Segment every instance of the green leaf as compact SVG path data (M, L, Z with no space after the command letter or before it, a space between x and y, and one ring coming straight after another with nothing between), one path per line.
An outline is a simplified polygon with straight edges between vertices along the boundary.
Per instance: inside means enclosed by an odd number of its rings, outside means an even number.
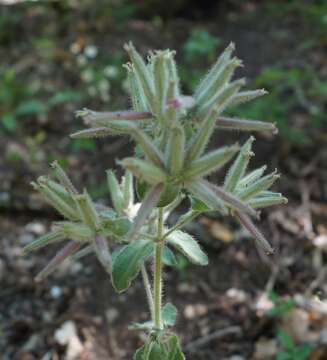
M11 113L7 113L3 115L2 120L2 124L5 129L12 132L17 128L17 123L15 115Z
M286 314L293 309L296 304L296 303L294 299L290 299L288 300L279 302L279 301L276 302L274 307L271 309L267 311L267 315L271 317L277 317L282 316Z
M142 262L146 258L153 252L153 245L152 241L140 239L142 240L137 240L123 247L115 257L113 257L112 280L114 288L119 292L122 292L127 289L130 285L133 279L135 279L138 274L140 270L140 266Z
M53 106L69 102L75 102L81 100L82 96L81 93L73 90L64 90L66 91L61 91L55 94L48 100L48 104L52 106Z
M163 255L162 259L165 265L170 266L175 266L177 265L177 261L175 256L171 249L169 247L165 246L163 251Z
M282 344L283 348L289 351L293 351L296 347L294 342L293 340L287 332L281 329L279 329L278 332L278 337L280 340Z
M175 334L171 336L168 341L168 346L169 350L168 353L167 360L185 360L185 357L181 350L181 348L177 337Z
M162 309L162 318L164 325L169 326L174 326L176 322L177 315L177 311L176 307L172 304L170 303L168 303L164 305Z
M184 232L178 230L167 236L167 241L183 254L193 263L199 265L208 265L208 258L206 254L202 251L199 245L192 236Z
M202 201L193 196L190 196L191 206L192 210L198 212L207 212L212 210Z
M19 115L27 115L38 114L46 111L47 109L46 105L41 101L39 100L26 100L21 103L16 110L16 114Z
M167 339L163 340L151 340L137 351L134 356L133 360L185 360L185 357L182 352L180 346L177 336L174 334Z
M131 228L132 224L130 220L128 218L124 217L119 217L121 218L109 219L111 218L106 218L103 222L103 226L115 235L115 236L120 237L126 235Z

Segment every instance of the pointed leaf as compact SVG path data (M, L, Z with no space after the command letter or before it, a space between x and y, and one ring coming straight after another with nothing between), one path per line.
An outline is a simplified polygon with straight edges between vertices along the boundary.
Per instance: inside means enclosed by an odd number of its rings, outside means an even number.
M194 178L203 177L219 169L223 166L236 154L239 149L239 145L234 145L232 146L226 146L213 151L192 162L182 175L186 181Z
M100 235L96 235L94 239L94 249L98 259L106 271L111 275L112 271L112 258L109 249L107 241L104 237Z
M167 236L167 242L173 246L183 254L193 263L199 265L208 265L208 258L206 254L202 251L199 245L192 236L184 232L178 230Z
M136 240L125 246L121 249L117 255L113 258L112 271L112 279L114 288L119 292L125 291L130 285L133 280L138 274L140 270L140 266L143 261L149 256L153 253L153 242L148 240Z
M112 170L108 170L106 171L107 177L107 182L112 202L113 206L118 213L122 213L125 207L124 197L119 183L117 178L115 174Z
M207 145L214 130L217 114L215 111L211 111L206 117L204 122L200 124L199 129L196 134L192 138L186 154L186 158L185 163L188 164L194 160L199 158L203 153Z
M202 182L212 189L212 190L221 200L225 202L225 204L232 208L241 212L247 213L252 216L257 217L258 217L258 215L256 211L251 208L248 204L240 200L235 196L234 195L227 192L223 189L210 183L205 180L201 180Z
M278 129L276 128L275 124L268 122L253 120L241 119L237 118L225 117L219 116L216 122L216 127L218 128L234 130L247 131L269 131L273 133L273 134L277 134L278 133Z
M166 181L167 175L164 170L157 166L147 161L138 158L128 157L118 162L121 166L133 173L137 178L143 179L147 182L151 184L156 184L161 183Z
M45 268L36 276L35 280L37 281L41 281L46 277L52 273L61 264L81 247L81 244L77 242L73 241L71 241L66 245L56 254L54 258L52 258Z
M204 94L208 91L216 79L221 73L222 69L225 68L229 61L232 53L235 49L235 47L234 43L230 43L224 51L219 57L208 73L201 82L198 86L195 92L195 97L196 99L203 98Z
M227 214L227 210L224 204L219 197L218 198L212 190L212 189L207 186L204 184L199 180L197 180L187 184L186 185L187 190L189 190L193 196L201 201L206 205L212 210L220 211L223 214Z
M241 178L243 177L248 165L250 158L255 154L251 151L253 140L254 142L254 137L251 136L246 143L242 146L240 151L237 157L228 171L224 183L224 189L229 192L233 193L235 189Z
M252 90L239 92L233 96L231 103L232 106L247 102L252 100L256 98L264 95L269 93L264 89L259 89L255 90Z
M244 227L253 237L257 245L262 248L267 254L271 254L275 251L274 250L268 242L263 235L246 214L235 212L235 216Z
M24 247L23 250L24 253L28 253L34 251L35 251L48 245L53 243L62 241L66 238L65 234L59 229L54 231L53 231L42 236L33 241L29 244Z
M261 192L269 188L273 185L276 180L280 178L280 175L276 173L276 171L273 172L263 177L254 182L253 182L246 187L245 188L241 188L236 194L236 196L242 200L247 200Z
M78 131L74 133L70 134L70 137L74 139L80 139L97 138L109 136L116 135L112 130L106 127L97 127L95 128L91 128Z
M175 256L171 249L167 246L165 246L163 250L162 259L164 264L168 266L175 266L177 265L177 261Z
M243 188L258 180L264 173L267 167L265 164L264 166L260 167L261 168L256 169L249 173L240 180L237 186L237 190L241 190L241 188Z
M76 189L72 183L68 176L63 169L59 164L58 161L54 161L51 165L51 166L53 169L56 177L63 187L69 192L76 194L78 193Z
M169 137L166 149L166 165L169 170L171 175L177 175L182 169L184 161L185 136L184 130L182 126L175 126L171 128Z
M176 307L172 304L171 303L167 303L163 306L162 311L162 320L165 326L174 326L176 322L177 316L177 311Z

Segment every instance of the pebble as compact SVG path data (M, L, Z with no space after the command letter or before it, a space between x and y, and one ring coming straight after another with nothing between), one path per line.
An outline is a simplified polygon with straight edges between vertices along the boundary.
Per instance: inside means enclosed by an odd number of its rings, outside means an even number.
M37 222L33 222L26 225L26 230L29 232L33 233L37 235L41 235L45 233L46 229L44 225L44 224Z
M50 290L50 294L52 298L56 299L60 298L60 297L62 294L62 289L58 286L52 286Z

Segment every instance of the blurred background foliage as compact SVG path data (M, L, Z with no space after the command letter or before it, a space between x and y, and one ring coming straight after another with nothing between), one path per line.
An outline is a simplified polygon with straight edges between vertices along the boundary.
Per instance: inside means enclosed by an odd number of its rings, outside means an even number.
M305 196L297 189L297 181L305 176L325 155L320 155L327 143L326 101L327 95L327 2L323 0L290 0L286 1L240 0L203 1L189 0L96 0L26 1L0 0L0 212L6 214L21 212L28 216L30 211L43 211L44 204L31 195L29 182L42 173L46 172L50 161L58 159L63 167L67 168L75 183L87 185L93 196L100 199L107 195L104 173L104 168L115 167L115 159L130 152L127 140L114 138L103 140L71 140L68 135L82 126L74 116L74 111L86 107L97 110L113 110L129 107L129 101L126 86L126 73L122 64L128 60L122 45L131 39L144 56L149 49L169 48L176 50L184 94L190 94L206 70L230 41L236 43L236 55L243 60L245 67L238 71L247 77L247 87L251 89L265 87L270 94L230 111L232 116L276 122L280 130L280 136L273 138L263 134L255 145L258 164L264 161L280 167L283 171L281 190L297 203ZM282 329L277 328L273 336L280 338L284 349L277 359L301 359L299 353L309 354L312 349L310 345L297 346ZM183 280L189 276L187 259L180 257L176 266ZM319 201L327 200L327 187L320 185ZM321 177L316 180L318 184L327 183L327 174L321 170ZM276 309L280 308L278 295L273 294L271 299ZM230 140L228 135L217 133L215 141ZM286 315L276 310L273 316L278 318ZM230 238L228 230L224 229L224 238ZM285 312L292 311L293 302Z

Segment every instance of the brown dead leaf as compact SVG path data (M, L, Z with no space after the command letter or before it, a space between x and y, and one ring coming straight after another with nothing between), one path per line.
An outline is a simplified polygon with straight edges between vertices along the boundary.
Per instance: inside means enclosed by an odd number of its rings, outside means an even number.
M215 221L211 223L209 229L210 233L215 239L228 243L232 241L234 236L230 229L225 225L217 221Z
M302 309L296 308L285 315L282 319L281 325L282 329L288 333L290 337L294 339L294 341L299 343L316 341L320 334L313 332L310 328L310 316L308 312Z
M277 341L274 339L260 338L256 344L255 345L255 350L253 358L253 360L269 360L275 358L276 355L278 351Z

